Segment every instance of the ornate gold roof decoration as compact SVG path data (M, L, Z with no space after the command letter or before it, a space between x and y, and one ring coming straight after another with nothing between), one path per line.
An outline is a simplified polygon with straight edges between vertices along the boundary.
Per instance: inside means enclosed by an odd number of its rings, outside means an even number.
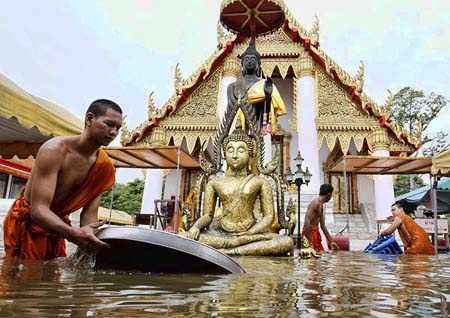
M354 81L356 85L356 90L361 92L363 88L364 84L364 64L362 60L361 59L359 67L355 76Z
M126 116L127 118L126 114L125 117L124 115L122 121L121 134L121 138L122 140L126 138L127 136L128 138L129 133L126 121Z
M358 106L359 110L369 117L377 120L379 126L388 128L400 142L408 143L413 146L418 147L421 141L417 132L413 136L390 121L390 107L392 98L389 92L388 99L384 105L378 105L363 91L364 85L364 65L361 61L356 74L352 76L343 69L319 47L320 25L320 20L317 15L311 30L307 31L300 25L288 8L284 6L286 21L280 29L268 35L256 38L256 45L263 56L262 63L262 70L266 76L271 76L277 67L284 79L292 66L296 76L302 57L307 56L314 59L315 69L319 64L325 71L346 93L346 100ZM186 104L191 94L196 90L199 85L204 85L204 81L213 72L224 63L224 59L233 54L238 56L247 46L247 40L241 35L229 33L218 22L217 31L218 47L204 63L187 79L182 78L179 63L175 68L175 92L158 111L149 111L149 118L129 133L122 141L126 144L139 141L164 119L164 124L168 123L167 119L172 117L179 107ZM325 127L331 127L335 125L331 124Z
M421 140L422 133L423 131L422 121L419 117L416 129L414 132L414 135L415 139L420 140Z
M320 19L318 15L315 15L315 20L311 29L309 33L309 38L310 38L312 43L319 43L320 32Z
M158 109L157 111L156 106L153 97L154 92L153 91L149 94L148 99L148 118L150 118L158 113Z
M233 34L224 28L220 22L221 21L217 21L217 38L218 46L224 46L225 43L233 38Z
M174 85L175 91L178 93L184 82L182 77L179 63L177 63L175 67L174 78L175 78Z
M310 39L310 34L301 26L287 7L285 7L285 13L288 25L287 25L289 29L293 30L294 29L297 31L299 36L304 39ZM319 43L316 43L312 42L313 45L317 45Z
M329 75L343 85L349 88L348 94L355 100L360 102L362 110L378 118L382 127L387 126L399 139L407 142L417 148L421 144L421 139L414 138L405 130L397 125L390 122L390 106L392 103L391 93L389 93L387 102L383 105L379 105L367 96L362 90L364 69L363 64L360 64L360 66L355 77L352 77L327 55L320 47L310 47L311 52L316 53L321 58L325 65L324 68ZM357 88L361 86L360 90Z

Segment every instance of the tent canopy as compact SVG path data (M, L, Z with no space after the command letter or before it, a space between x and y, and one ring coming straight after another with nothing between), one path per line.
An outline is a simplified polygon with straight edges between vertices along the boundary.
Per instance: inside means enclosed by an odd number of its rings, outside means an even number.
M102 221L105 220L112 223L116 224L129 225L134 225L134 221L133 216L130 215L123 211L113 209L111 210L103 207L99 207L98 212L98 219Z
M425 174L430 173L432 163L431 158L427 158L421 157L417 158L405 157L387 157L365 156L344 156L341 158L331 167L325 172L330 173L344 173L344 159L346 164L345 168L347 173L372 175L395 174Z
M115 167L120 168L134 168L157 169L177 169L178 155L180 153L179 168L183 169L200 169L199 162L179 147L175 146L150 146L148 147L105 147L104 149L114 163Z
M431 173L434 175L441 175L450 176L450 148L446 148L448 149L444 150L432 158L432 162Z
M430 209L431 205L430 186L428 185L414 190L404 194L396 197L394 201L403 201L410 205L414 208L409 210L412 212L417 205L423 205ZM446 178L438 183L436 190L437 199L437 210L438 214L444 213L448 213L450 210L450 178Z
M11 158L16 155L20 158L26 158L30 156L35 156L42 143L54 136L73 135L79 134L83 131L84 127L83 121L68 111L50 102L32 95L28 93L6 77L0 73L0 154L2 158L7 159Z

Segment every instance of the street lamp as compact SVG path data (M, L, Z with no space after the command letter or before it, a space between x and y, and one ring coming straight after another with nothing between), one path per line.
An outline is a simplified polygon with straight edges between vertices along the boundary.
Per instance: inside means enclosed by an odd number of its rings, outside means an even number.
M297 201L297 215L298 213L297 228L298 230L296 244L299 249L301 246L301 237L300 214L300 196L301 186L304 184L308 185L311 179L312 175L309 171L308 167L306 167L306 171L303 171L301 166L304 160L301 156L300 151L299 151L297 156L294 160L297 168L295 175L291 172L290 166L286 175L286 179L289 184L295 183L297 187L297 192L298 196Z

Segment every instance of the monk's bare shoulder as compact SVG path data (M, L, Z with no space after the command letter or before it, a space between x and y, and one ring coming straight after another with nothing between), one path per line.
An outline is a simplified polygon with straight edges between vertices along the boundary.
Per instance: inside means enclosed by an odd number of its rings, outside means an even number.
M55 156L62 156L69 151L70 147L70 146L74 141L74 137L61 136L59 137L55 137L45 142L40 148L38 152L38 156L44 157Z
M313 199L310 203L308 207L308 210L314 211L314 213L317 213L318 212L320 207L320 203L318 199L319 198L314 198L316 199Z

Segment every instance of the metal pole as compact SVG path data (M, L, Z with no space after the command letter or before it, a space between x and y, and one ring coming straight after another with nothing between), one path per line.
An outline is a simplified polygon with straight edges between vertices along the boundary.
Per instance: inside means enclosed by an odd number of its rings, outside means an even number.
M110 208L109 214L108 227L112 226L111 225L112 211L114 195L115 184L114 182L114 186L113 184L111 191L111 195ZM115 169L115 173L117 170L118 169Z
M181 179L180 170L180 164L181 150L182 149L178 148L177 153L177 173L176 171L177 177L177 183L176 196L174 214L175 219L174 226L174 233L177 234L178 232L179 219L178 215L179 211L179 199Z
M298 220L297 224L298 230L297 243L297 247L300 248L301 248L301 224L300 226L301 220L301 216L300 197L300 193L301 185L299 181L297 184L298 199L297 197L298 203Z
M349 226L349 214L348 195L348 189L346 167L346 160L344 155L343 162L343 167L344 185L344 191L345 201L346 219L346 228L348 232L349 237L350 239Z
M434 176L433 180L433 184L431 193L432 197L432 204L434 215L434 244L435 252L437 255L438 249L438 242L437 238L438 232L438 226L437 221L438 223L437 214L437 191L436 189L437 185L436 176Z

